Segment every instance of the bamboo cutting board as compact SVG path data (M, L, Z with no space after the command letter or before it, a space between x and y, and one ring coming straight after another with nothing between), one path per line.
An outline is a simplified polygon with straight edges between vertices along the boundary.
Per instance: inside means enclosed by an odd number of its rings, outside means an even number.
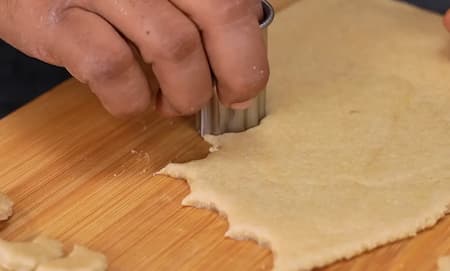
M45 234L65 241L68 248L75 243L83 244L105 253L109 257L111 271L186 270L270 270L272 266L272 256L269 250L257 246L254 242L229 240L223 237L227 224L225 219L210 211L180 206L181 200L190 192L185 182L151 174L171 161L182 161L204 157L209 149L192 127L192 121L188 119L165 120L151 114L132 121L117 120L107 115L87 88L74 80L70 80L4 119L0 121L0 190L6 192L16 203L14 217L7 223L2 225L1 237L10 240L28 239L38 234ZM437 257L450 253L450 217L446 217L434 228L421 233L416 238L401 241L347 261L341 262L322 270L333 271L435 271ZM274 1L278 8L292 1Z

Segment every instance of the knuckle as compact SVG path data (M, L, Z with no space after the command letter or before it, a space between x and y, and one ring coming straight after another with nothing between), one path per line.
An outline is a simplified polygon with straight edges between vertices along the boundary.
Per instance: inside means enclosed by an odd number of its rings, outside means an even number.
M101 81L110 79L115 77L126 71L134 62L134 58L131 51L127 48L116 46L117 47L101 48L95 49L90 51L90 53L85 54L84 59L81 60L81 72L86 81Z
M200 47L200 40L198 30L193 26L188 25L179 30L174 31L169 35L165 35L160 39L158 44L156 47L157 55L161 58L170 61L178 61L184 59L189 56L194 52Z

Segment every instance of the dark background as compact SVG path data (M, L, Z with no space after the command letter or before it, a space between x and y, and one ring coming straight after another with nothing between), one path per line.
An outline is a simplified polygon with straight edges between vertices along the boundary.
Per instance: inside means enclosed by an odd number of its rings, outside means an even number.
M37 60L30 58L19 52L4 42L0 38L0 118L15 110L24 104L45 92L66 79L70 76L65 69L59 68L45 64ZM450 0L405 0L410 3L440 13L444 13L450 6Z

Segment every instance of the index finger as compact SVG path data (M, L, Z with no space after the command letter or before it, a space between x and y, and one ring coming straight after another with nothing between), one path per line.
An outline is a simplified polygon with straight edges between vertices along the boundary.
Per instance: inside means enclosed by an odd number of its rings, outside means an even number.
M171 0L179 9L188 14L201 30L204 44L210 63L218 82L219 96L223 104L240 109L240 103L245 102L256 96L266 86L269 76L269 68L266 48L262 31L259 26L259 17L262 11L262 5L261 0L218 0L202 1L180 0Z

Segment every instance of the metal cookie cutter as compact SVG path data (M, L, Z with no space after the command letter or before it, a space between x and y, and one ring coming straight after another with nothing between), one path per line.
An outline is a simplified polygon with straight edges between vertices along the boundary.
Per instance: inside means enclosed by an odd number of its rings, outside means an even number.
M249 108L244 110L234 110L226 107L220 103L215 84L214 85L214 94L211 100L197 115L197 128L200 134L203 135L209 134L218 135L229 132L241 132L258 125L265 116L266 90L262 90L259 95L252 100ZM275 13L273 8L267 0L262 0L264 16L260 24L260 26L263 30L264 39L267 45L267 27L270 25L274 18Z

